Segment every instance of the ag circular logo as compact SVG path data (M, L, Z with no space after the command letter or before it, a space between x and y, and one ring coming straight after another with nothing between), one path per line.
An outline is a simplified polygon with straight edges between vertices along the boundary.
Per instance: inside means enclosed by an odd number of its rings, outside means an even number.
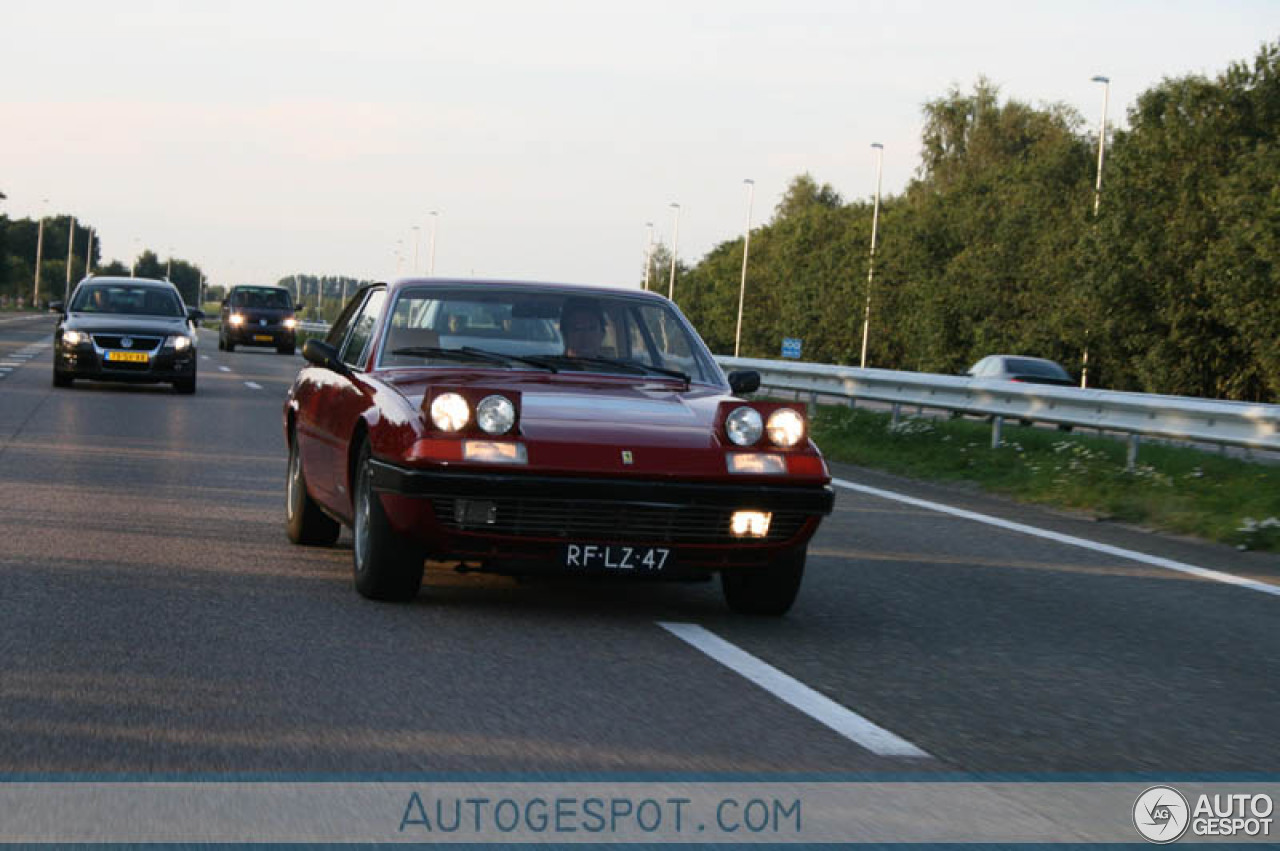
M1186 799L1175 789L1165 786L1155 786L1144 791L1136 800L1133 810L1133 820L1136 828L1143 837L1152 842L1162 844L1173 842L1180 838L1186 832L1190 819L1190 811Z

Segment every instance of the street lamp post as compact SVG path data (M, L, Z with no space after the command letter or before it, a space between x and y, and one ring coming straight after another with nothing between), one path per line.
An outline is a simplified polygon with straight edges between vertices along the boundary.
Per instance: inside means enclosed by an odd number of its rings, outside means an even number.
M429 214L431 218L431 226L429 252L429 263L428 276L434 276L435 259L436 251L436 237L439 212L433 209Z
M43 230L45 215L44 205L47 205L49 199L42 199L42 207L38 227L37 246L32 303L33 308L38 305L41 270L41 265L43 249Z
M89 235L88 246L86 254L86 261L85 276L88 277L92 275L92 256L95 233L95 229L91 228L89 231Z
M1109 96L1109 77L1101 75L1096 75L1091 78L1091 82L1103 83L1104 89L1103 106L1099 134L1099 142L1094 205L1093 213L1095 220L1099 212L1105 153L1105 145ZM1085 329L1086 340L1082 355L1081 388L1087 388L1089 359L1088 344L1089 327Z
M748 189L748 196L746 218L746 224L744 236L744 254L741 274L740 293L735 340L734 357L739 357L745 295L745 289L748 261L752 211L754 192L754 181L750 179L744 179L744 183Z
M64 304L69 301L70 290L72 275L72 265L73 257L74 237L76 222L76 218L71 216L68 235L68 251L66 269L66 281L64 293Z
M415 277L418 274L420 226L412 225L413 237L413 258L412 273Z
M679 203L671 202L669 206L674 210L674 217L673 234L670 263L669 284L669 291L668 295L669 299L674 300L674 286L676 274L676 260L678 248L678 242L679 226L681 207Z
M166 269L166 281L170 281L171 279L172 259L173 249L171 245L168 249L168 253Z
M130 275L131 278L136 277L136 268L138 257L138 249L140 245L140 238L134 237L132 241L134 249Z
M866 296L864 310L864 321L861 350L860 367L865 369L866 365L869 331L869 318L874 269L874 260L876 248L882 177L883 144L874 142L871 147L877 150L877 185L873 213L873 223L870 248Z
M650 271L652 263L653 241L653 236L654 226L652 222L645 222L647 232L645 258L644 282L643 287L646 291L649 289L650 279Z

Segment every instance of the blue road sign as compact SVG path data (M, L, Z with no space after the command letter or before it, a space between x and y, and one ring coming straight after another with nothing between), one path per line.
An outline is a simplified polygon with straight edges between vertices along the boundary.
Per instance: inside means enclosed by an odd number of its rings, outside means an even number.
M784 338L782 342L781 355L784 358L797 359L801 358L802 346L802 340L798 338Z

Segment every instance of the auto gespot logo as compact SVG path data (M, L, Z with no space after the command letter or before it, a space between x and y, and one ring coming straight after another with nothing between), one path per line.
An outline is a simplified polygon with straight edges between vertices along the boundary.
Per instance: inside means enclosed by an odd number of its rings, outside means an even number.
M1270 837L1273 819L1274 803L1269 795L1247 793L1199 795L1193 808L1181 793L1169 786L1155 786L1144 791L1133 804L1133 822L1139 833L1147 840L1160 844L1175 842L1189 831L1194 837Z

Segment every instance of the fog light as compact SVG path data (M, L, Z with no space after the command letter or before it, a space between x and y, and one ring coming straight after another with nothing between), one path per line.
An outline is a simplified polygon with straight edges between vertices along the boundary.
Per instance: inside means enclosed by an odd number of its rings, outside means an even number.
M463 447L463 460L513 464L527 464L527 454L524 444L507 441L493 441L465 440Z
M454 518L459 527L471 527L495 524L497 519L497 507L493 501L485 500L479 500L457 499L454 506Z
M731 533L737 537L751 537L762 538L767 536L771 521L771 513L754 511L735 511L731 518Z

